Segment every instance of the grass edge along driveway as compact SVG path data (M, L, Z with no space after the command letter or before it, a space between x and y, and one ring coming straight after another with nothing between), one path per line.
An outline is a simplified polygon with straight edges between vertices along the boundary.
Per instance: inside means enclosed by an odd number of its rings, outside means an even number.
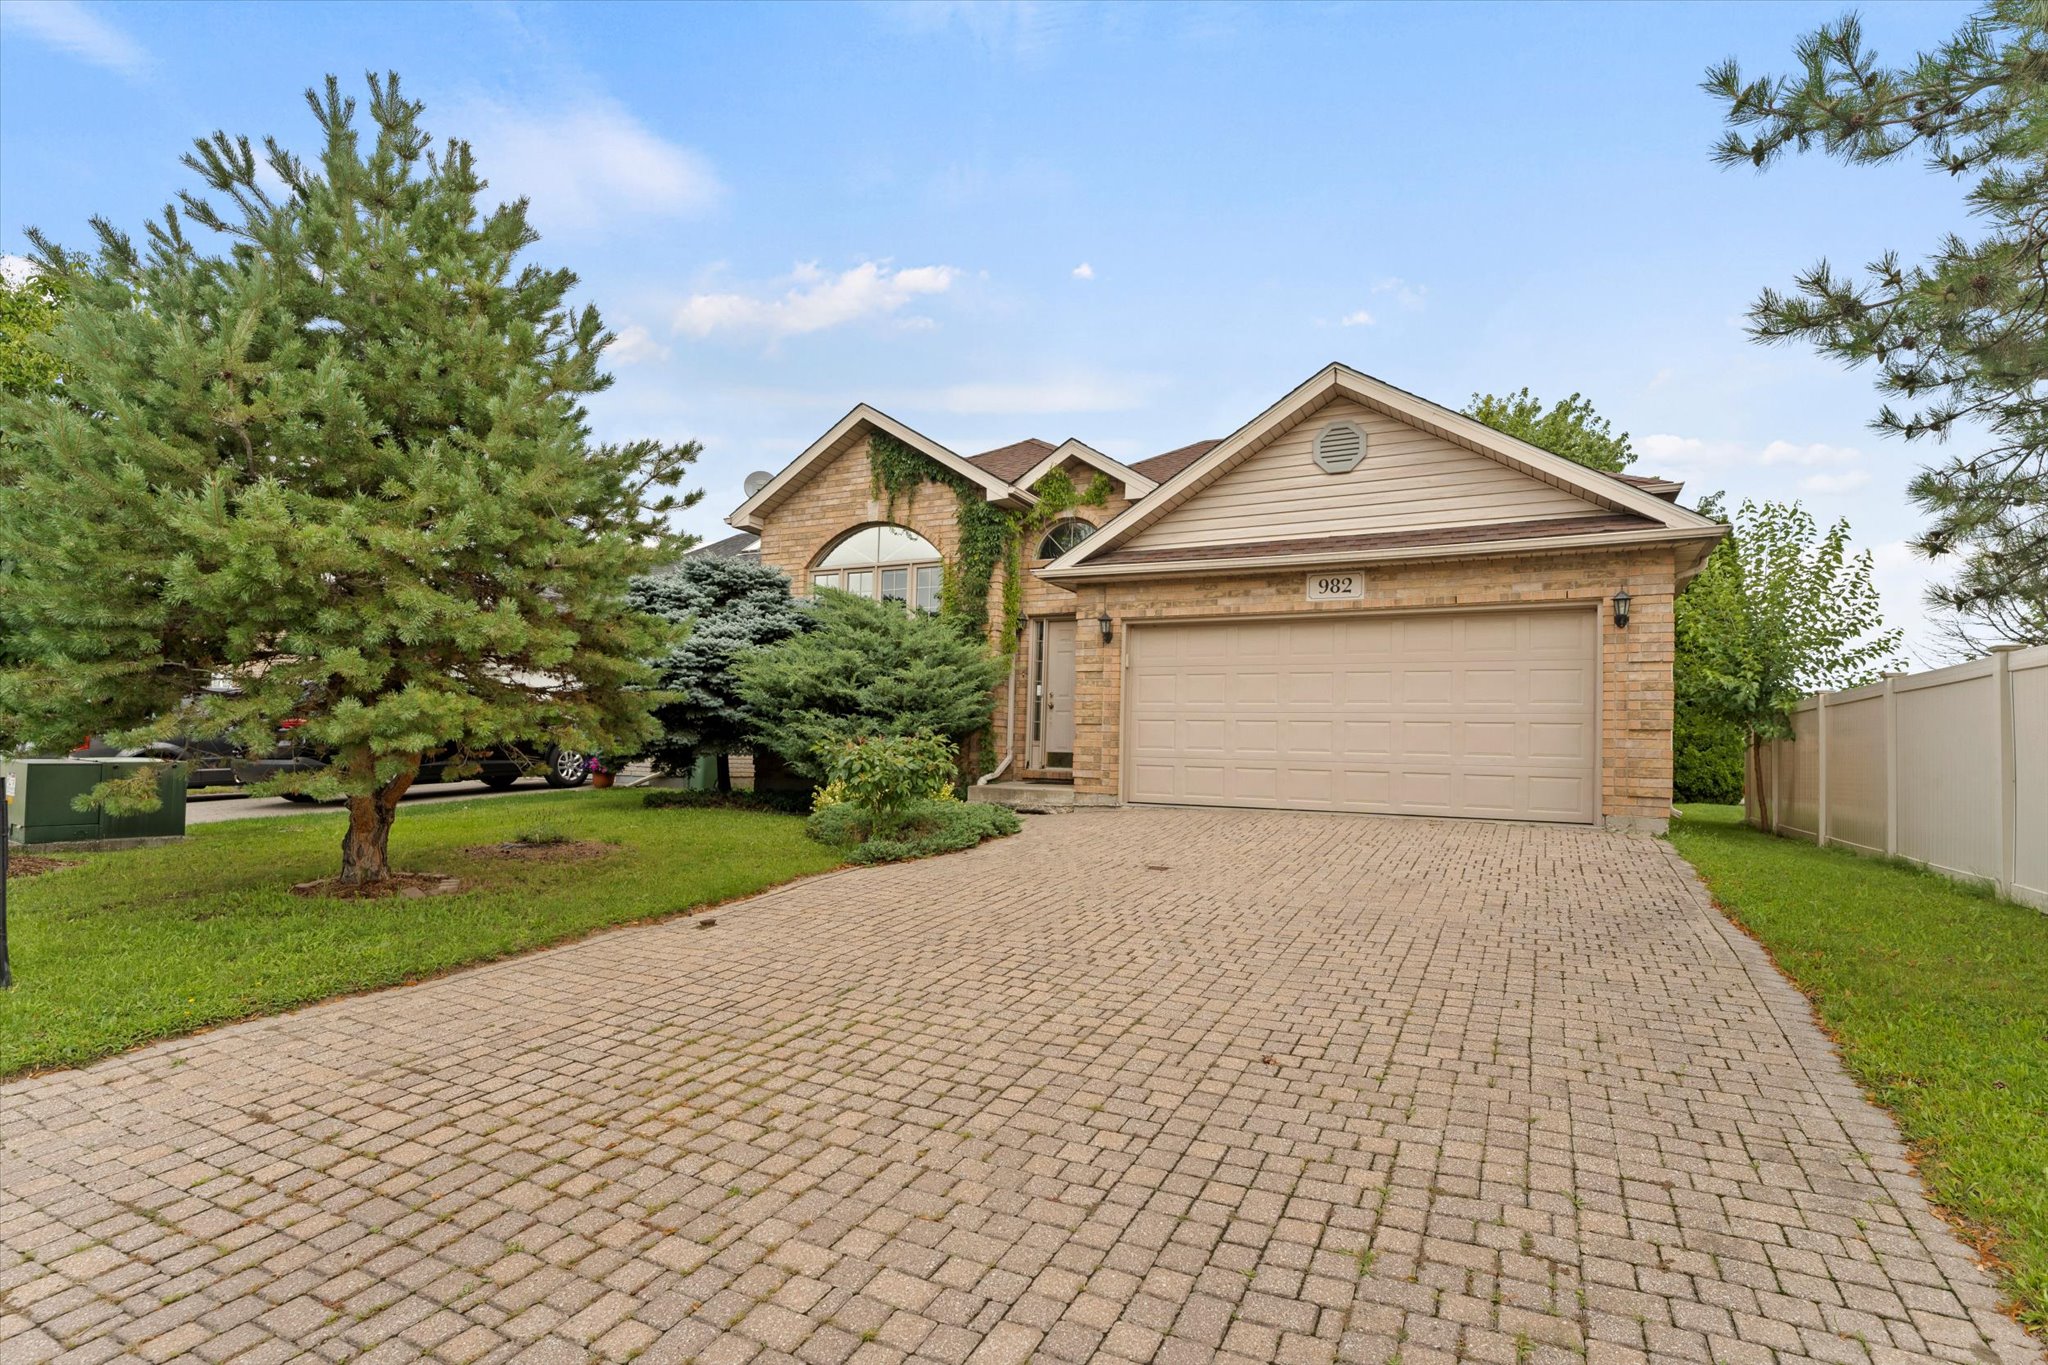
M334 873L343 820L338 812L197 826L181 845L78 856L80 865L10 882L9 918L16 990L0 995L0 1076L84 1063L151 1041L517 954L616 925L653 919L744 896L840 865L839 855L806 838L800 817L734 809L645 809L637 792L611 791L463 802L404 810L393 831L392 856L398 870L452 873L467 885L461 894L428 899L334 900L294 896L290 886ZM480 850L540 832L615 846L606 856L576 860L510 859Z
M2037 1336L2048 1338L2048 915L1915 867L1761 833L1742 825L1739 807L1689 805L1671 828L1672 845L1698 870L1715 900L1737 925L1754 936L1809 999L1860 1085L1894 1115L1934 1199L1993 1262L2018 1316Z

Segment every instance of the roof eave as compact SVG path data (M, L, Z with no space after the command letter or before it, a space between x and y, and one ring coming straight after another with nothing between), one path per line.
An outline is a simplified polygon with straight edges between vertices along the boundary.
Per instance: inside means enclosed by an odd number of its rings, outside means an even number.
M1047 573L1064 573L1107 553L1141 529L1171 515L1176 500L1279 423L1336 391L1389 412L1397 418L1615 511L1633 512L1674 531L1713 524L1707 519L1660 496L1622 483L1342 364L1334 362L1321 369L1158 487L1154 495L1134 505L1048 567Z
M737 529L759 533L764 527L763 517L805 482L807 470L865 426L904 442L949 471L960 475L982 489L987 501L1008 507L1028 508L1038 501L1031 493L997 477L935 441L866 403L857 405L729 515L725 521Z
M1101 471L1124 485L1126 498L1134 502L1155 490L1157 483L1128 466L1078 440L1070 438L1050 452L1015 482L1017 487L1027 490L1038 480L1070 459L1079 460Z
M1287 569L1310 569L1413 560L1488 557L1536 552L1564 552L1594 548L1616 548L1659 543L1706 543L1707 548L1727 534L1728 528L1717 524L1709 527L1676 529L1665 527L1574 536L1532 536L1512 540L1447 542L1440 544L1360 550L1312 550L1289 554L1266 554L1241 557L1151 561L1140 563L1088 563L1063 568L1058 562L1035 570L1035 575L1055 583L1139 577L1237 573Z

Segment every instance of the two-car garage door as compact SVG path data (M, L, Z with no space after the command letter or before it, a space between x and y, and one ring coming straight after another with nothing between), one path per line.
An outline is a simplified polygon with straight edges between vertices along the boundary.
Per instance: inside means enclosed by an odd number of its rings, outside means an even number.
M1145 802L1591 822L1597 817L1597 619L1589 609L1557 609L1407 615L1317 615L1285 620L1139 625L1128 632L1125 725L1127 800Z

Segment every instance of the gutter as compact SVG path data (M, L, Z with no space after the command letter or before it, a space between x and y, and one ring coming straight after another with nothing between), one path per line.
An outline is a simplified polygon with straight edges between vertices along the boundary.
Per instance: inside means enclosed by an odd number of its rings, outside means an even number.
M1360 564L1428 559L1485 558L1506 555L1625 547L1663 542L1716 541L1728 533L1728 527L1716 524L1698 528L1669 528L1578 537L1540 537L1489 542L1466 542L1360 551L1321 551L1283 555L1272 554L1231 558L1160 560L1139 563L1087 562L1061 569L1056 564L1032 571L1036 576L1056 584L1093 578L1132 578L1355 566ZM1090 541L1075 549L1084 551Z

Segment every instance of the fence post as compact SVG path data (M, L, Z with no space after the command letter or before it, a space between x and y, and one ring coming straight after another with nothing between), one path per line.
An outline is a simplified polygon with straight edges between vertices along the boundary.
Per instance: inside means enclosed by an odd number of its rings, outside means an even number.
M1782 739L1774 737L1769 742L1771 803L1769 827L1773 834L1778 834L1782 815L1782 797L1783 793L1782 772L1783 767L1781 750L1784 743Z
M1899 765L1896 678L1902 676L1897 672L1887 672L1883 679L1884 734L1886 750L1886 766L1885 770L1886 800L1885 852L1887 856L1897 856L1899 837L1899 792L1898 771Z
M1998 833L1998 869L1995 886L2001 895L2011 898L2016 872L2017 810L2017 761L2015 724L2009 658L2020 646L2007 644L1992 647L1997 729Z
M1817 766L1817 794L1816 837L1817 847L1828 847L1830 831L1829 802L1829 733L1828 718L1829 692L1824 691L1816 693Z

